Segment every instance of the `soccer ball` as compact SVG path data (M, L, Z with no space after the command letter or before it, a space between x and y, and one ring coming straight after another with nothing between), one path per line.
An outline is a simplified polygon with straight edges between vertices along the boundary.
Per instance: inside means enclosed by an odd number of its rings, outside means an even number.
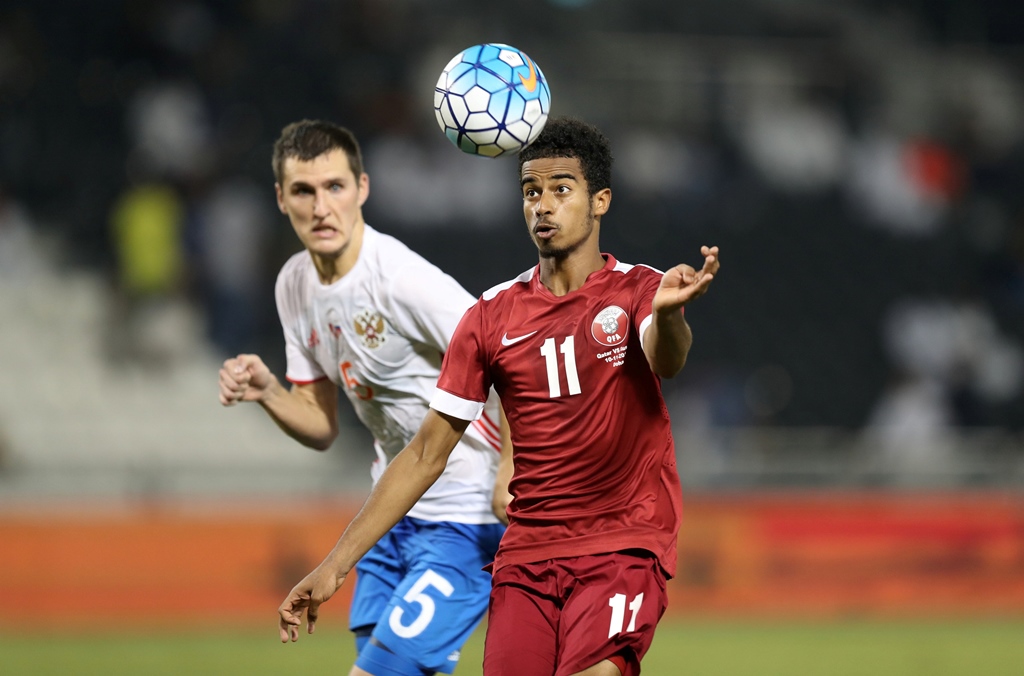
M497 42L472 46L457 54L445 67L435 87L434 105L437 122L450 141L466 153L491 157L516 153L536 139L546 122L550 108L550 89L540 69L526 54L514 47Z

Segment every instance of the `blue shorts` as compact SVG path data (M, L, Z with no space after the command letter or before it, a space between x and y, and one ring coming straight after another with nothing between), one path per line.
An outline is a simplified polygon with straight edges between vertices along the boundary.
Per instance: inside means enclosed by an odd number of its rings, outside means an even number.
M355 631L373 627L372 637L394 654L414 663L427 672L452 673L458 661L460 649L486 612L491 588L491 575L481 569L492 561L505 528L502 524L471 525L448 522L433 522L405 517L368 552L356 566L357 578L350 613L350 630ZM374 672L356 658L356 666Z

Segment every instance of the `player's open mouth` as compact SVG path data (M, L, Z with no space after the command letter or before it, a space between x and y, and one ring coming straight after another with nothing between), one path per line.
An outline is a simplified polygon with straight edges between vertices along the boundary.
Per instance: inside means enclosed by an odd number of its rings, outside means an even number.
M546 223L541 223L534 227L534 235L541 239L551 239L557 231L557 227Z
M329 226L317 226L312 229L313 235L319 238L326 239L330 238L336 235L338 231L334 228Z

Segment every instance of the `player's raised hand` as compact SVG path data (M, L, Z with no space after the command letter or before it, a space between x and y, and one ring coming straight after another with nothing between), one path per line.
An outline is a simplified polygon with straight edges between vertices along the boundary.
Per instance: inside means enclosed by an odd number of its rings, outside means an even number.
M263 396L274 379L269 369L257 355L249 354L241 354L234 358L226 360L219 372L219 399L222 405L230 406L243 401L259 401Z
M310 635L314 633L320 605L331 598L344 582L346 576L328 572L318 566L294 587L279 607L279 630L281 641L285 643L298 640L303 614L307 616L307 630Z
M703 267L699 270L685 264L678 265L665 272L658 290L655 295L653 305L654 311L669 311L677 309L706 293L720 267L719 258L719 248L715 246L701 246L701 252L704 257Z

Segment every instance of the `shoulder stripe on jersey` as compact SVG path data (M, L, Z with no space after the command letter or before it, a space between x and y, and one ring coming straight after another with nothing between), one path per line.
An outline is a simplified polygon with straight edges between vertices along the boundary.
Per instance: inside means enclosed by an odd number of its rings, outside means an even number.
M648 265L642 264L638 264L638 267L641 267L649 269L663 276L664 272L658 269Z
M628 273L635 267L647 268L663 276L664 272L646 264L639 264L635 265L616 261L616 264L612 270L622 273Z
M478 402L464 399L435 387L435 392L429 406L439 412L467 421L472 422L478 418L484 406L484 402Z
M513 279L497 285L489 289L482 294L482 299L486 301L493 300L500 292L509 288L518 283L522 283L529 282L532 278L536 268L531 268Z

